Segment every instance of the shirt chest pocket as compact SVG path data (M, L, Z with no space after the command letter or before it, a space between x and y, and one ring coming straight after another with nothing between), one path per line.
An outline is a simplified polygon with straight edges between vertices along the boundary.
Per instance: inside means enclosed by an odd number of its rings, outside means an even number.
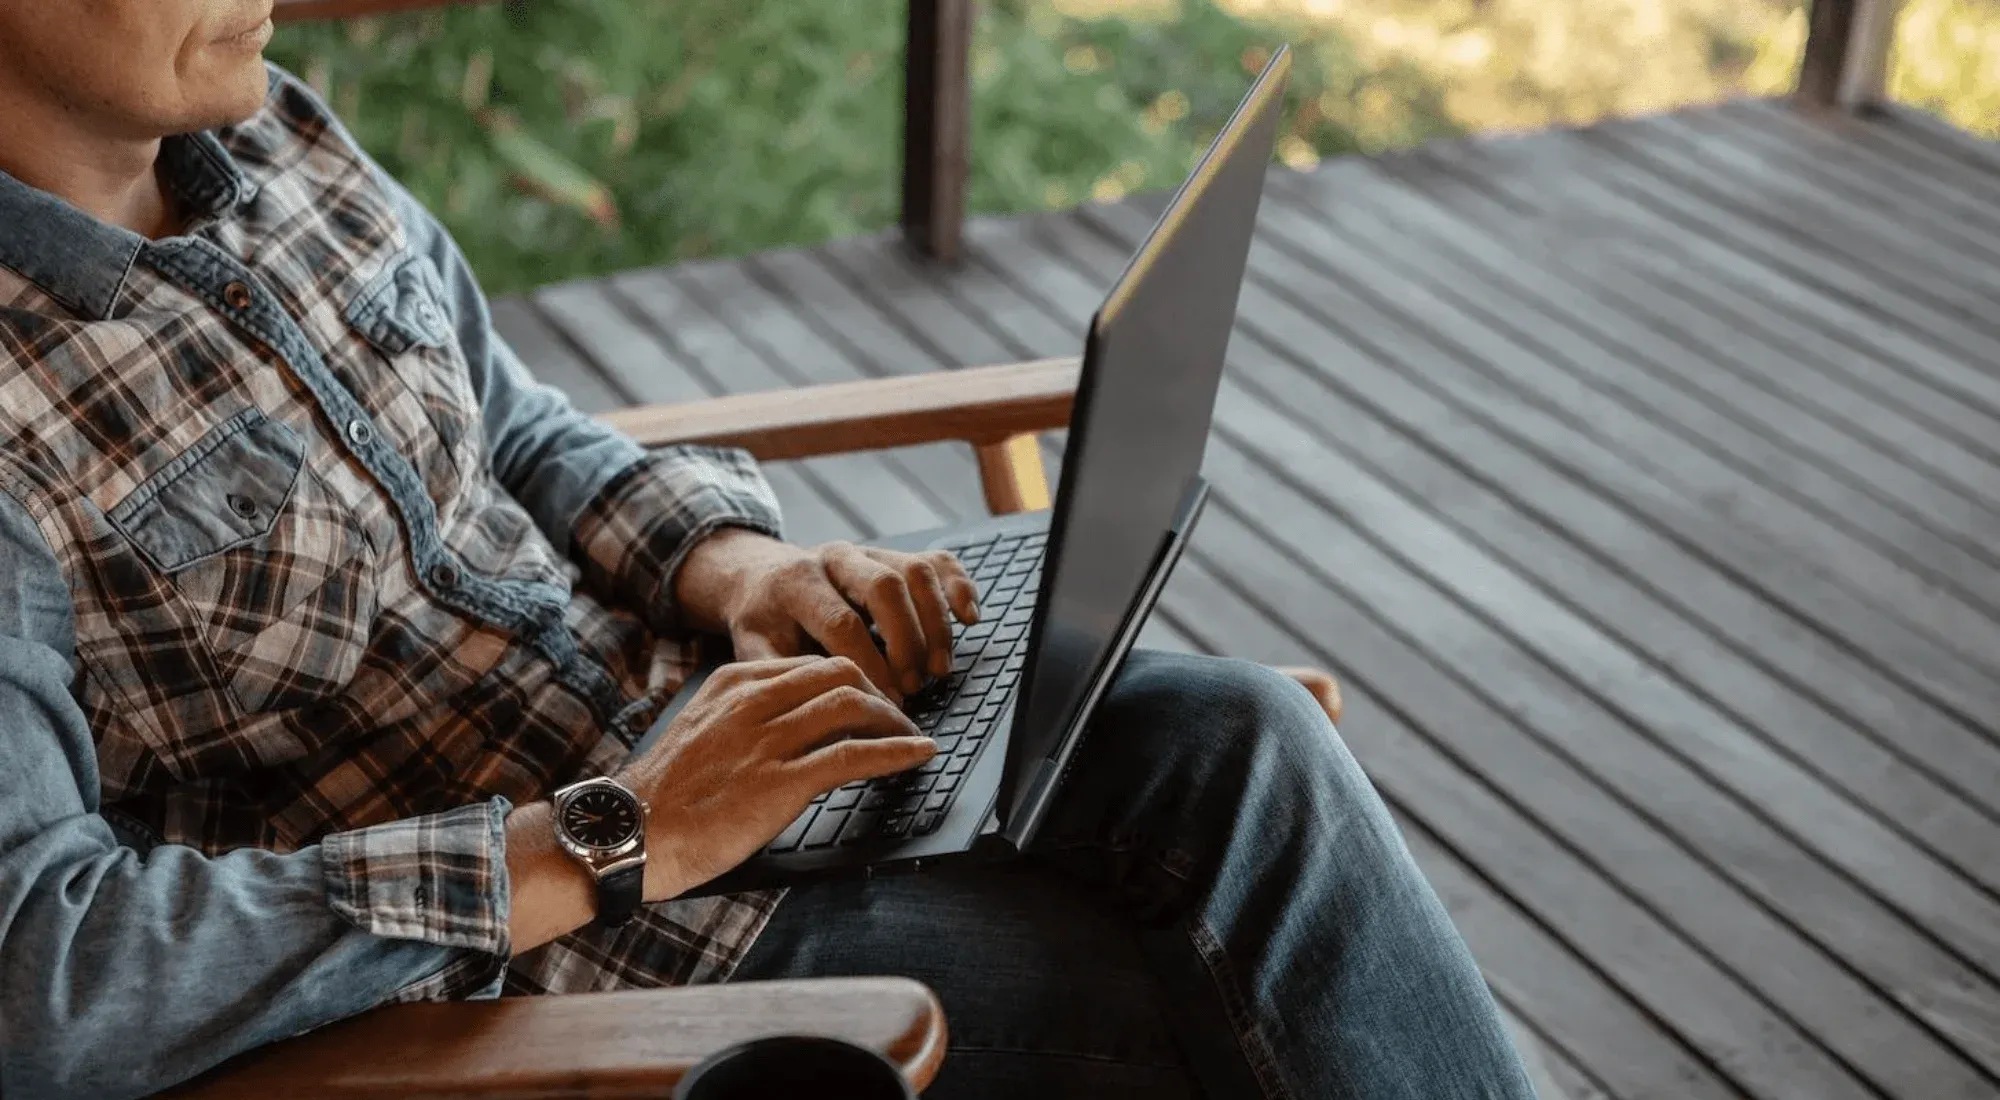
M365 541L349 510L311 472L301 434L251 408L227 420L152 476L108 513L108 518L173 585L211 653L225 689L249 713L292 709L339 690L350 682L366 650L376 603L372 569Z
M397 447L416 463L433 500L443 505L452 500L463 482L479 465L483 446L477 402L452 321L445 308L442 278L430 260L418 254L396 257L345 307L344 320L359 340L356 351L371 361L349 374L360 385L376 389L370 404L379 422L398 436Z

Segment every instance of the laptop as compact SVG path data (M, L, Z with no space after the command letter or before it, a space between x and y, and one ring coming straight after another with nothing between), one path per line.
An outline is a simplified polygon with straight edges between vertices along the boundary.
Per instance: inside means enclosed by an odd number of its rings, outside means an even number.
M1088 333L1062 473L1052 509L880 540L876 545L907 550L944 548L955 551L980 591L980 622L956 628L953 673L905 700L905 710L939 744L936 756L917 770L840 787L821 795L763 851L688 896L741 891L829 876L911 871L972 855L983 859L1017 853L1031 845L1053 806L1069 761L1185 546L1208 493L1200 469L1290 65L1289 50L1279 49L1173 199L1094 315ZM697 685L689 685L640 745L659 735Z

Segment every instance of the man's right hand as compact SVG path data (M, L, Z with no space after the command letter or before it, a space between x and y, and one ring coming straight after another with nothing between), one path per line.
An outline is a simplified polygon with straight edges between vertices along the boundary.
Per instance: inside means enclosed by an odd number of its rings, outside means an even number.
M728 664L714 672L646 755L632 761L618 778L650 805L645 899L652 902L675 897L729 870L758 851L801 814L815 795L855 780L886 775L919 766L935 755L936 745L849 660L837 657L800 657Z

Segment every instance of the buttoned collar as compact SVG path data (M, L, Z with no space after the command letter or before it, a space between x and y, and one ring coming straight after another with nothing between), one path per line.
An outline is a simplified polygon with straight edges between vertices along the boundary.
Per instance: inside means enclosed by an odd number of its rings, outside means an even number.
M146 243L141 235L90 216L58 197L0 172L0 264L34 283L47 294L87 318L102 319L109 317L131 266ZM165 138L159 154L159 175L179 202L186 222L191 225L227 214L255 197L254 185L214 133L202 132Z

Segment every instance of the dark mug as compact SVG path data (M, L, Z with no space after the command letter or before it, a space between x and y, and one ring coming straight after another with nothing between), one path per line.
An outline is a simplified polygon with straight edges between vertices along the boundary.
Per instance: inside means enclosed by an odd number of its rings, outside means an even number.
M703 1060L684 1076L673 1094L673 1100L770 1100L797 1097L807 1100L916 1100L916 1095L896 1065L872 1050L839 1039L799 1036L781 1036L755 1040L730 1047Z

